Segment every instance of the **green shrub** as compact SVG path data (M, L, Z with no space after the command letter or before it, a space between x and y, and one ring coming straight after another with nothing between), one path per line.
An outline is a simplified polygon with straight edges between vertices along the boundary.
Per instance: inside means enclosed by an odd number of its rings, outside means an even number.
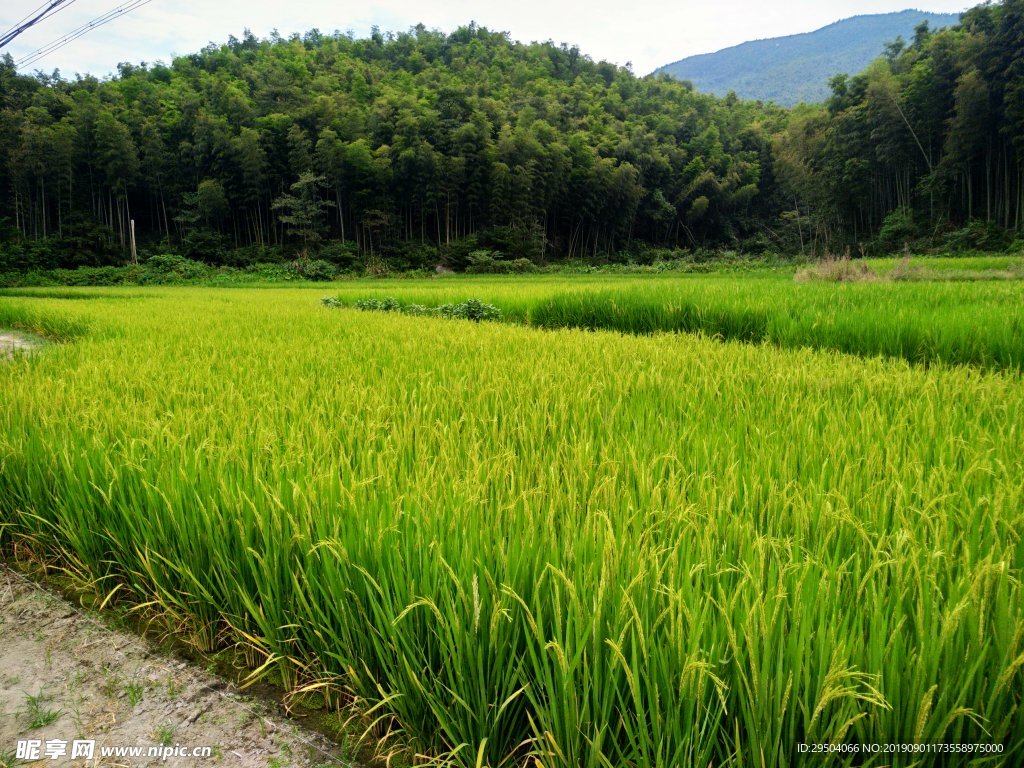
M365 311L393 312L400 310L399 302L394 297L387 297L381 300L369 298L356 300L355 307L360 310Z
M1010 244L1008 235L1006 231L993 222L987 222L976 219L970 221L963 227L947 235L944 242L944 247L953 252L978 251L1000 251L1006 249Z
M331 280L336 276L337 272L335 265L328 261L321 259L307 260L302 266L300 273L303 278L314 281L327 281Z
M184 238L182 249L187 259L218 265L229 263L231 258L231 251L226 237L219 233L203 228L199 228L188 233Z
M261 262L254 265L246 270L246 274L257 280L266 281L292 281L298 279L298 275L295 272L288 264L282 263L271 263Z
M439 259L438 249L434 246L411 241L403 241L384 245L381 249L380 256L389 271L406 272L414 270L432 269Z
M897 208L889 213L884 220L878 236L879 241L887 250L897 250L903 247L915 238L917 234L911 211L906 208Z
M500 252L489 250L477 250L470 253L467 258L467 265L465 269L466 273L485 274L520 274L538 271L536 265L528 259L524 258L510 259L503 258Z
M173 284L206 277L210 270L207 265L175 254L160 254L150 258L143 264L140 282L147 284Z
M139 266L116 267L109 266L105 267L81 267L69 270L51 270L49 275L53 281L61 285L74 286L107 286L129 284L138 282L142 271Z
M543 228L536 222L523 226L495 226L479 231L476 236L477 248L499 252L504 259L511 261L522 260L533 262L543 259L547 245Z
M477 299L470 299L460 303L443 305L437 308L438 315L450 319L465 319L477 322L484 320L500 320L502 316L501 310L494 305L482 302Z
M317 253L318 259L326 261L336 266L338 270L350 270L358 267L360 259L356 244L349 241L331 241L321 245Z
M286 264L290 259L283 248L279 246L247 246L233 249L224 254L220 263L226 266L244 269L252 269L264 264Z
M138 284L141 280L142 268L137 266L117 267L107 266L105 267L80 267L76 269L33 270L28 272L8 272L0 274L0 286L7 287L88 286L112 286L130 284Z
M465 319L477 322L488 320L502 320L502 311L494 305L482 302L478 299L470 299L462 302L445 304L435 307L430 307L414 303L402 306L395 297L386 297L382 299L368 298L357 299L354 303L355 308L363 311L392 312L415 316L432 316L450 319ZM327 297L320 300L324 306L333 308L345 306L344 302L335 297Z

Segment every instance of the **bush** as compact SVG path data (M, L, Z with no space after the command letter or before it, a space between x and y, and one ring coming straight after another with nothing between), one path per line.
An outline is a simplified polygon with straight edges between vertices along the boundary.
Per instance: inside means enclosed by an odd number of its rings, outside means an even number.
M760 232L740 241L739 246L740 252L747 255L762 256L778 250L778 245L766 232Z
M260 262L255 264L246 270L246 274L257 280L272 282L297 280L299 276L295 272L288 264Z
M317 255L319 259L329 262L339 270L343 271L355 269L359 266L360 259L357 247L353 242L330 241L321 245Z
M450 319L465 319L477 322L484 320L500 320L502 316L501 310L493 305L482 302L477 299L470 299L461 303L443 305L437 308L438 315Z
M406 272L414 270L431 269L436 265L439 259L439 252L435 246L411 241L385 243L378 254L389 272Z
M249 269L265 264L286 264L289 259L284 249L279 246L246 246L229 250L223 255L222 264L226 266Z
M355 308L364 311L395 312L415 316L437 316L449 319L465 319L477 322L485 320L501 320L503 312L497 307L474 298L461 303L441 305L433 308L418 304L402 305L393 297L386 297L382 299L366 298L356 300L354 304ZM341 300L335 297L326 297L320 300L323 306L333 308L345 306Z
M987 222L980 220L972 220L963 227L946 236L944 246L951 251L955 252L974 251L1000 251L1006 249L1010 244L1010 238L1006 231L993 222Z
M356 300L355 305L356 308L363 311L370 311L391 312L400 310L399 302L394 297L387 297L381 300L369 298Z
M476 236L478 247L499 252L510 260L526 260L532 263L543 260L547 244L543 228L536 222L515 227L509 226L495 226L480 231Z
M50 269L60 265L48 241L29 241L17 239L9 242L0 242L0 269L7 271L28 271L42 269Z
M625 249L609 257L609 262L627 265L648 266L663 262L680 262L692 258L692 253L678 248L671 248L654 247L638 241L634 241Z
M9 220L0 219L0 271L21 271L59 269L73 269L77 267L97 267L123 265L125 256L120 248L116 246L116 239L112 230L108 227L97 224L82 214L77 213L65 218L62 236L55 233L43 239L23 239L18 231L8 225Z
M217 265L228 263L230 259L230 249L227 238L220 233L201 228L189 232L183 239L182 250L189 259Z
M466 273L485 274L520 274L537 271L537 267L529 259L521 258L509 260L503 259L501 253L489 250L477 250L470 253L467 258L467 265L465 269Z
M194 280L206 277L210 271L208 265L174 254L163 254L150 257L143 265L139 282L146 284L171 284Z
M443 265L455 271L464 271L469 264L469 254L482 249L475 234L467 237L444 244L441 248L440 255L440 260Z
M142 271L140 267L135 266L119 267L106 267L81 267L70 270L53 270L48 274L54 281L62 285L73 286L108 286L138 283Z
M454 270L481 273L508 273L514 271L532 271L535 262L529 255L539 252L540 245L532 241L524 242L515 240L513 236L517 231L509 228L492 228L444 245L441 251L442 264Z
M321 259L307 260L302 266L300 273L303 278L313 281L328 281L334 279L337 273L335 265L328 261Z
M906 208L897 208L886 216L880 229L878 238L881 244L888 250L898 250L906 245L916 237L916 232L911 211Z

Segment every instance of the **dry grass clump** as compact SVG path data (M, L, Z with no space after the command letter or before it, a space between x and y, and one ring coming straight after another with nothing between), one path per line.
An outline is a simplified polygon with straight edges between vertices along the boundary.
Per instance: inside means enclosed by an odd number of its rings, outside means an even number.
M1019 265L1014 265L1004 269L986 269L938 270L911 264L910 258L904 258L888 273L887 278L892 281L899 282L953 281L966 282L991 281L1007 281L1024 279L1024 269Z
M852 260L848 255L838 257L830 255L812 265L797 271L794 279L798 282L815 282L819 281L848 283L857 282L877 282L883 278L865 262Z
M1024 279L1024 271L1019 264L1003 269L937 269L912 263L910 256L904 256L888 271L876 271L866 261L854 260L847 253L842 256L829 255L811 266L798 270L793 278L798 283L821 282L850 283L863 282L957 282L1008 281Z

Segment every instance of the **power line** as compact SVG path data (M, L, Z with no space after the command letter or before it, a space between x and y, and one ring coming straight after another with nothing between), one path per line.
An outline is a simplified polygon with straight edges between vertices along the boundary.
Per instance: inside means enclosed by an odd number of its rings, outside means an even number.
M17 22L0 36L0 47L7 44L20 34L46 17L46 15L60 6L65 4L65 0L49 0L39 6Z
M31 12L0 37L0 48L5 46L21 34L41 21L53 15L63 8L72 5L76 0L51 0L47 3L44 3Z
M35 14L42 10L47 6L50 5L50 0L48 0L32 11L13 25L8 30L4 32L2 37L6 37L11 32L18 28L22 24L31 18Z
M154 0L126 0L126 1L89 22L75 29L37 49L27 54L15 63L18 68L23 68L31 65L52 53L64 47L85 34L152 2Z
M85 24L25 55L15 63L20 67L29 65L49 54L61 48L95 28L99 27L132 10L152 0L127 0L127 1Z

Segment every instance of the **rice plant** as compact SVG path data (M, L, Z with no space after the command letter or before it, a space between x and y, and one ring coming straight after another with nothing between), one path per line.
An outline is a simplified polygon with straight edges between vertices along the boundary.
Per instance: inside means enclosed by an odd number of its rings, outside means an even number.
M564 328L555 311L597 312L599 295L630 330L657 329L656 296L762 297L746 315L701 311L702 322L725 338L769 339L781 309L765 296L806 287L754 276L741 283L679 283L449 282L375 288L401 302L435 306L475 296L553 330L348 309L324 311L310 290L154 289L130 300L111 290L83 302L25 296L0 298L2 320L74 340L0 370L0 547L49 558L115 601L145 604L198 649L242 648L256 674L364 713L383 749L407 749L413 762L469 766L819 766L799 744L976 742L997 745L997 755L948 755L947 764L1014 765L1024 760L1024 591L1024 390L1018 373L982 367L919 366L898 358L861 358L833 350L856 329L870 339L884 310L915 295L916 285L853 285L882 294L814 294L849 299L853 318L836 313L819 350L714 339L705 333L638 336ZM998 333L941 292L924 311L969 323L993 360ZM883 766L913 762L884 754L858 754L855 764ZM810 334L809 303L783 314ZM980 302L1000 303L1004 286L985 284ZM594 294L573 310L567 291ZM782 346L804 346L778 329ZM663 311L687 318L680 302Z
M472 296L496 306L506 321L551 329L569 327L639 334L700 332L715 337L794 348L833 349L858 355L895 357L919 364L967 365L1020 371L1024 366L1024 281L930 281L794 282L792 274L775 271L762 274L668 277L480 278L345 284L336 298L339 305L388 301L395 312L409 305L457 304ZM968 274L979 259L963 259L958 271L945 260L927 260L928 271ZM900 262L881 262L857 269L892 271ZM1017 271L1021 262L1008 257L998 264Z

